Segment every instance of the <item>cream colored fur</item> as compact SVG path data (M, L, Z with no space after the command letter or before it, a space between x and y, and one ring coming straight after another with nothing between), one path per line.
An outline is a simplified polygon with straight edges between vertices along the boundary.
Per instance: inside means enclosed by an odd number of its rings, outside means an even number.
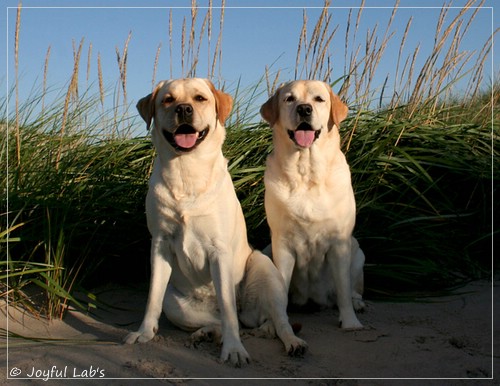
M225 136L224 123L232 108L232 97L214 88L209 81L202 79L181 79L161 82L152 93L139 101L138 110L149 127L153 121L152 138L157 154L150 180L146 203L147 224L152 236L150 289L144 319L138 331L130 333L124 340L129 343L150 341L158 331L158 322L162 308L169 320L181 328L194 332L193 340L201 339L210 334L220 335L222 342L221 359L237 366L247 363L250 357L240 341L237 303L241 308L239 319L248 327L261 327L280 337L290 355L302 355L307 347L306 343L294 335L286 314L287 300L285 286L281 276L269 258L258 251L252 250L247 241L245 221L221 149Z
M338 129L341 121L347 116L347 106L335 95L327 84L319 81L295 81L283 85L261 108L262 117L272 126L274 150L268 157L265 175L265 208L272 236L272 257L283 277L293 303L303 305L311 300L321 305L330 306L337 303L340 314L340 321L343 328L362 328L353 308L361 309L365 306L362 300L364 255L352 234L355 222L356 209L349 168L344 155L340 149L340 137Z

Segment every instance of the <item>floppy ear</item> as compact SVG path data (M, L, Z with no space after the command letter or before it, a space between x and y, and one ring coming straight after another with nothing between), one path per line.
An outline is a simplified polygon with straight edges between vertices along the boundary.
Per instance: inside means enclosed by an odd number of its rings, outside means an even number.
M260 108L260 113L264 120L270 124L271 128L279 118L279 106L278 102L279 98L278 96L279 92L279 88Z
M147 124L147 130L149 130L155 111L155 99L159 89L163 86L164 82L162 81L156 86L152 93L144 97L139 100L136 106L138 110L140 115Z
M337 130L340 126L340 123L347 117L348 111L348 107L341 100L337 95L333 93L332 89L328 86L330 94L330 99L331 105L329 126L333 124L337 125Z
M232 108L233 102L232 97L228 94L216 89L212 82L208 80L205 81L208 85L215 98L216 104L216 110L219 122L222 124L224 124L230 114Z

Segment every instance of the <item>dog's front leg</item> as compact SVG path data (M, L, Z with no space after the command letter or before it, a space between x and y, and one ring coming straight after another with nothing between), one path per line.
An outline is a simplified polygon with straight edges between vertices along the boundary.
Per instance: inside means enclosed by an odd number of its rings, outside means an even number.
M162 309L162 304L168 282L172 271L171 262L171 256L167 253L168 249L161 235L153 237L151 251L151 278L148 298L145 315L142 323L138 331L129 333L124 340L126 343L131 344L137 342L146 342L152 339L158 330L158 322Z
M351 239L349 238L345 240L336 239L328 253L328 258L331 264L333 276L336 288L337 304L339 310L341 327L344 329L359 329L363 327L357 318L354 311L351 292L351 275L350 271L351 259Z
M239 367L250 362L250 357L241 342L239 334L239 328L236 304L235 283L234 283L232 262L233 258L228 251L220 250L215 252L216 256L212 256L210 264L211 273L216 293L221 315L222 341L222 345L221 360L232 364Z

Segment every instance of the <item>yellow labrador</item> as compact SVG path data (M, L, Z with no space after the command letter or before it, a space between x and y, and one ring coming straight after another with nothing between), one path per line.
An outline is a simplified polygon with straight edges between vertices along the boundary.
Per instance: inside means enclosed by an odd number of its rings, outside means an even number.
M340 147L339 123L347 117L348 108L332 91L326 83L318 81L293 81L280 87L261 108L261 114L273 129L274 151L268 156L265 174L265 207L272 238L272 257L285 281L292 303L303 306L310 300L321 305L332 306L335 301L339 309L341 327L352 329L363 327L356 317L353 307L360 310L365 306L362 300L364 255L352 234L355 221L355 203L348 165Z
M152 139L157 152L146 201L147 225L152 235L151 258L151 282L144 319L138 331L130 333L125 339L126 343L145 342L153 338L158 329L158 322L162 308L170 321L186 331L197 331L192 335L193 341L214 334L222 338L221 359L237 366L249 362L249 355L240 341L237 304L240 308L239 320L248 327L260 327L280 337L290 355L302 355L307 347L306 343L294 335L286 314L287 295L283 279L270 259L258 251L253 251L248 244L244 219L221 148L225 137L224 123L232 108L232 97L216 89L210 81L202 79L180 79L160 82L152 93L141 99L137 106L140 114L149 127L153 120Z

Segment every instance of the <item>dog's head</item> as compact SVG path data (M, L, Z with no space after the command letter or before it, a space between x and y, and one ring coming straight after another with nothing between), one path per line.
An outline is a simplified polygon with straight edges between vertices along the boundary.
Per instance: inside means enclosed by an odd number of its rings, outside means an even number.
M287 83L279 88L260 109L261 114L274 130L281 130L285 132L293 143L300 149L311 147L320 136L323 130L331 131L335 125L338 130L340 124L347 116L348 108L332 90L329 85L321 81L307 80L300 80Z
M191 152L211 136L224 139L223 126L232 108L232 99L230 95L216 89L210 80L194 78L161 81L155 88L152 93L141 99L137 104L137 109L149 128L154 120L153 131L153 140L158 147L163 140L178 154ZM217 134L217 130L222 132Z

